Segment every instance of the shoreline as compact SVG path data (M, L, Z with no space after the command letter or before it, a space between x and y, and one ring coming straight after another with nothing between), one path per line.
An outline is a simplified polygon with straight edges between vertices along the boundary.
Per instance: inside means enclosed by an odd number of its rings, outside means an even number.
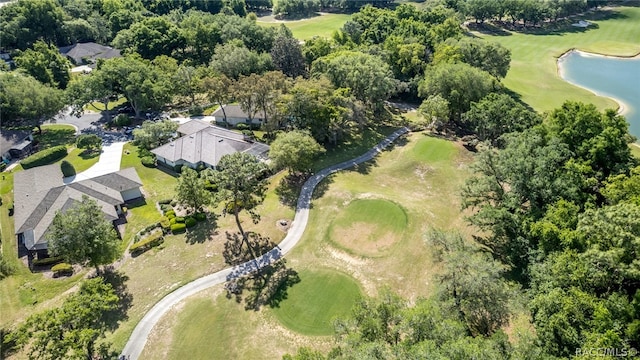
M618 104L617 114L624 115L629 111L630 106L623 101L615 97L604 94L598 91L579 84L575 83L564 76L564 72L563 63L567 56L574 52L584 56L600 57L624 60L633 60L640 59L640 53L629 56L615 56L597 53L586 52L575 48L573 48L564 52L561 56L557 58L556 65L557 75L564 81L572 85L586 90L599 97L609 98Z

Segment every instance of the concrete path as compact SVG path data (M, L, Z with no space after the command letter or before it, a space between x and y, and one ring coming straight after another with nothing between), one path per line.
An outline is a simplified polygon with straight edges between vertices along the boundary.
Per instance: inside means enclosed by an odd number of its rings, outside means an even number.
M140 357L149 335L154 327L167 311L184 299L201 291L234 278L254 271L278 259L290 251L298 242L301 238L307 225L312 195L315 188L325 177L333 173L373 159L377 154L387 147L400 136L408 132L409 128L403 128L390 135L377 145L366 153L353 159L326 168L316 174L306 181L303 187L297 203L297 207L293 222L285 238L278 246L259 258L235 267L222 270L210 275L205 276L187 284L167 295L151 308L136 326L123 350L123 355L128 359L136 360Z
M104 145L103 145L101 154L97 163L86 170L73 176L64 178L62 183L67 184L80 181L115 172L120 171L120 165L123 149L125 142L114 142Z

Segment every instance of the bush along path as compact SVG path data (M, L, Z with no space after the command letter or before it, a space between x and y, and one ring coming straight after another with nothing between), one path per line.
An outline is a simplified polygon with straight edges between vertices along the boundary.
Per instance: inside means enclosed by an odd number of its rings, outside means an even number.
M127 359L138 359L143 350L149 335L153 328L165 313L169 311L172 307L188 297L213 286L221 284L231 279L253 272L288 253L300 240L308 223L310 205L314 189L324 178L331 174L370 160L400 137L410 130L406 127L400 129L388 136L381 142L364 154L352 159L326 168L318 172L305 182L298 199L296 211L292 225L287 234L277 247L260 257L235 267L222 270L195 280L177 289L164 297L149 310L136 326L122 352L123 356Z

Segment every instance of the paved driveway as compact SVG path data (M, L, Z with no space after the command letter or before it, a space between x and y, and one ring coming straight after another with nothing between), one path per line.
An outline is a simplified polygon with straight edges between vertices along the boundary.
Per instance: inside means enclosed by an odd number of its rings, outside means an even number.
M115 142L103 145L101 154L97 163L88 169L73 176L64 178L63 183L67 184L88 179L118 171L120 170L120 166L123 148L125 142Z

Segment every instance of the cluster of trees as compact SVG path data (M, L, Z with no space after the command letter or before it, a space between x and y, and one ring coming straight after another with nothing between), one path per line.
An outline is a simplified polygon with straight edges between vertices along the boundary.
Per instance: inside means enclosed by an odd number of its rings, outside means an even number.
M264 200L267 184L268 166L252 155L245 153L236 153L222 157L215 170L209 168L198 172L187 167L183 167L176 189L176 199L193 212L202 211L205 206L222 204L223 215L230 215L234 217L238 232L228 232L223 255L226 263L231 266L238 266L252 261L256 262L256 271L247 272L230 278L226 285L228 297L234 297L239 302L244 300L246 309L258 309L264 305L273 305L279 298L277 294L285 291L286 287L300 280L296 272L286 266L285 258L275 257L267 265L258 267L256 259L277 247L270 239L246 229L242 218L245 213L255 225L260 221L260 214L255 210ZM211 183L216 190L211 194L204 186Z
M114 358L118 356L103 339L106 332L114 330L118 320L123 318L130 301L130 295L126 292L122 283L122 276L114 273L107 277L98 277L83 281L78 292L72 294L64 300L61 306L30 315L25 322L11 332L2 334L2 351L0 355L7 356L19 349L26 349L30 359L83 359Z
M589 9L599 6L603 6L612 1L590 0L451 0L450 3L455 9L474 19L478 23L482 23L487 20L500 21L507 19L514 25L520 21L525 27L529 24L534 26L544 21L557 21L558 19L581 13Z
M468 181L463 193L466 207L475 209L470 221L484 232L475 239L490 250L494 258L506 265L512 276L529 288L532 300L529 304L538 337L545 352L551 355L564 357L573 355L576 348L602 347L625 348L638 346L640 339L638 323L639 283L636 256L639 250L637 219L637 191L634 185L638 180L637 161L631 157L628 145L631 140L625 119L610 109L601 114L593 105L568 102L548 114L545 121L526 130L503 136L502 149L489 147L480 152L474 166L474 176Z

